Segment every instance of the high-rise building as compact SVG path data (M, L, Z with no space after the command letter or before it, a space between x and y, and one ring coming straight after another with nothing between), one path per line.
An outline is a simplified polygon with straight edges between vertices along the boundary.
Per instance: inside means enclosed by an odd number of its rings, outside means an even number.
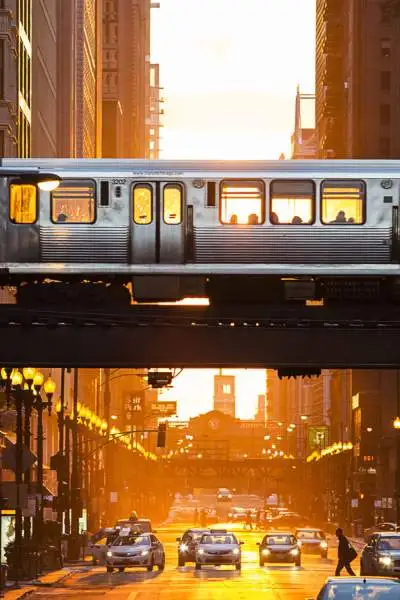
M58 31L57 16L57 4L52 0L43 0L33 3L32 8L32 98L32 157L57 157L57 152L57 35Z
M1 96L0 111L0 156L28 158L31 154L32 125L32 0L3 0L0 4L0 92Z
M400 83L400 13L397 1L389 0L317 0L316 37L316 108L317 154L319 158L400 158L400 138L394 133L400 129L400 108L398 100L398 90Z
M315 128L316 127L304 126L304 121L303 110L307 108L315 112L315 95L301 93L299 86L297 88L295 104L295 125L291 140L292 144L292 159L299 160L312 159L316 159L316 151Z
M148 158L150 153L150 127L156 132L152 135L156 153L159 134L156 123L152 126L151 108L159 104L159 89L158 72L152 69L155 84L151 90L150 79L151 75L150 58L150 9L160 6L148 0L103 0L103 54L104 58L103 69L103 157ZM159 110L153 110L155 118Z
M159 158L160 150L160 130L162 126L161 121L161 116L163 113L161 106L164 101L160 93L163 88L160 85L160 73L159 64L150 64L150 84L149 107L149 113L146 119L146 127L147 131L146 138L148 141L149 146L148 151L148 158L155 160Z
M57 135L58 157L101 157L102 147L102 3L95 0L71 0L67 2L58 2L57 7L57 108L58 122Z
M221 371L219 375L214 376L214 409L222 412L235 418L235 406L236 402L235 389L235 376L231 375L223 375Z

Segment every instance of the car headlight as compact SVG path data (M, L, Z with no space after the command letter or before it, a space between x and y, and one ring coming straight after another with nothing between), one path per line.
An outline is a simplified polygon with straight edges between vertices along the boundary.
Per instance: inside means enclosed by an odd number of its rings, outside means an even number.
M180 551L183 552L187 552L188 550L188 546L184 543L183 542L180 546Z
M297 548L295 548L291 550L290 553L293 556L297 556L299 553L299 549Z
M149 550L144 550L141 552L141 556L147 556L149 554Z
M302 546L302 541L300 540L298 540L297 544L300 549Z
M114 554L110 551L107 551L107 557L112 557L113 555Z
M328 547L328 543L325 541L321 541L320 545L321 549L327 549Z
M262 549L262 554L264 555L268 555L270 554L270 550L266 548L264 549Z
M390 556L383 556L379 557L379 563L384 566L389 566L392 564L392 560Z
M233 554L235 555L239 555L240 554L240 550L238 548L234 548L233 550Z
M200 548L198 551L198 553L199 555L203 555L205 553L204 549Z
M232 495L230 493L228 496L228 499L232 499Z
M228 517L232 518L231 517L233 516L232 513L228 513Z

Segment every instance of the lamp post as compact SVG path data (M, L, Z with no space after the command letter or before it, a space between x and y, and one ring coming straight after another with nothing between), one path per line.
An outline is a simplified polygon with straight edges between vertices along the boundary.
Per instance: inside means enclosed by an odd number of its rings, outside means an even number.
M75 560L79 559L80 550L79 545L79 527L80 505L79 473L78 468L78 395L78 369L74 368L74 375L73 411L71 424L72 432L72 457L71 480L71 542L68 549L70 559Z
M20 487L22 482L23 450L22 396L21 395L23 376L19 371L14 371L12 376L11 383L16 392L15 398L16 406L16 468L15 472L16 490L15 526L15 547L17 556L16 573L16 585L21 580L22 560L22 512L20 492ZM7 393L7 399L9 403L9 397ZM8 384L8 391L11 389Z
M33 382L34 389L36 393L36 399L34 405L38 415L37 434L37 460L38 464L37 473L37 499L36 522L36 540L38 544L42 544L43 532L43 486L44 482L43 463L43 443L44 439L43 432L43 409L47 408L50 416L52 407L52 398L56 388L55 382L49 376L43 386L44 378L43 373L37 372L34 377ZM48 401L43 402L41 394L42 385Z
M34 396L32 389L33 380L36 372L36 369L32 367L24 367L22 371L25 382L24 389L26 393L24 399L24 444L27 449L30 449L31 439L30 421L34 400ZM31 528L30 517L24 517L24 537L25 541L29 540L31 536ZM24 482L26 485L29 493L29 486L31 482L31 470L29 467L24 473Z

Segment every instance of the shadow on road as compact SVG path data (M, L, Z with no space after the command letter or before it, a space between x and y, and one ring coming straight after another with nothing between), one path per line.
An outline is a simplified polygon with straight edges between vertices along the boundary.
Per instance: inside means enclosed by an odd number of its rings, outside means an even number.
M146 572L148 571L130 571L128 570L122 573L116 572L111 573L103 572L95 572L80 578L75 583L70 581L68 587L76 589L77 588L86 588L92 586L96 586L96 588L103 587L107 588L128 585L135 583L143 583L158 578L162 573L162 571Z

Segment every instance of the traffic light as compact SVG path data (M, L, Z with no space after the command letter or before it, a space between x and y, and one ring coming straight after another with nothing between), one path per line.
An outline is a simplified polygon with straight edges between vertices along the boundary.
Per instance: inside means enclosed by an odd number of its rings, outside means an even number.
M160 448L165 448L166 444L166 435L167 423L160 423L158 427L157 438L157 447Z
M153 371L148 373L148 382L151 387L155 389L158 389L169 386L171 384L173 376L172 372L168 371L160 371L162 372L157 371L153 372Z

